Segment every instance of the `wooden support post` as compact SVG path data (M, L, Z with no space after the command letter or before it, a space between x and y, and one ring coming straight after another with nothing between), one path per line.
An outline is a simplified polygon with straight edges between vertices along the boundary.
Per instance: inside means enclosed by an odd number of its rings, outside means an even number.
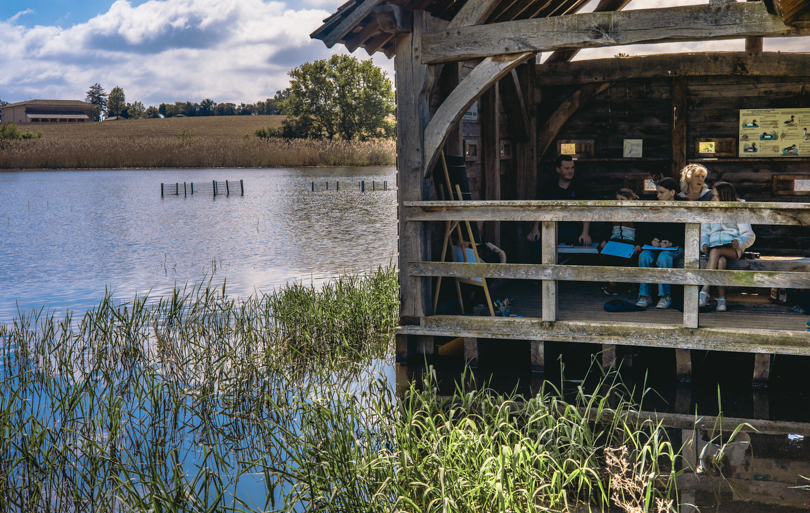
M365 181L361 181L361 192L364 192L365 190Z
M240 179L241 196L244 196L244 186L243 179ZM192 194L193 192L193 183L192 185Z
M184 184L184 197L187 197L187 186L185 181Z
M339 192L339 181L336 181L336 191Z
M482 161L485 186L485 200L501 200L500 175L500 129L499 86L497 82L481 96L479 112L481 119L481 145L483 153ZM484 239L500 247L500 222L496 221L485 222L484 231Z
M533 373L538 374L536 373L544 374L545 366L544 341L531 341L531 369Z
M686 223L685 228L685 246L684 269L700 269L700 223ZM700 286L692 285L685 285L684 290L684 305L683 324L684 328L699 328L699 294ZM676 349L676 375L678 380L682 382L691 382L691 351L687 349Z
M176 183L176 190L175 195L179 196L179 183Z
M688 383L680 383L676 385L675 409L675 413L682 414L689 414L691 407L691 385Z
M408 201L430 201L430 183L424 176L424 133L429 120L429 95L432 86L433 74L429 66L422 64L421 53L422 47L421 42L422 34L432 29L433 19L426 11L416 10L413 14L413 32L396 34L396 54L395 59L397 108L398 114L397 131L398 208L399 216L400 323L412 324L415 320L426 316L431 307L431 278L411 276L408 272L408 263L414 261L428 261L431 257L429 223L407 222L403 202Z
M542 244L542 264L553 265L557 264L557 223L554 221L543 221L541 230ZM544 321L557 321L557 280L544 280L542 283L542 317Z
M406 365L397 363L395 365L396 379L395 377L396 387L396 393L398 397L402 397L410 388L411 385L410 374Z
M770 420L769 403L769 398L766 390L755 390L752 397L753 403L753 415L755 419Z
M608 372L615 369L616 365L616 345L604 344L603 343L601 356L602 360L602 366L604 371Z
M537 138L537 132L536 127L537 123L535 103L535 70L536 66L531 59L527 64L522 65L517 68L519 82L524 95L524 100L527 110L529 129L527 141L518 141L516 145L516 166L517 200L534 200L536 193L537 161L535 157L535 149ZM517 235L519 252L522 257L520 261L530 261L530 247L526 238L529 228L528 223L518 223Z
M759 36L760 37L747 37L745 40L745 51L751 53L761 53L763 50L763 37ZM760 1L758 0L746 0L749 2L756 1Z
M687 469L694 471L697 469L698 459L698 449L697 451L698 434L695 429L686 429L682 431L682 442L683 446L682 451L682 460L686 466Z
M416 350L418 354L426 355L430 355L434 354L434 337L430 336L421 336L418 338Z
M161 198L164 198L164 185L165 184L161 183Z
M192 181L191 186L191 193L193 196L194 192L194 186Z
M214 180L212 181L213 187L213 195L215 198L217 191L217 185L216 180Z
M688 349L675 349L676 357L676 375L679 382L691 382L691 372L692 368L691 361L691 351Z
M672 81L671 95L672 107L672 170L671 176L678 179L680 171L686 164L687 154L687 86L685 77L674 77Z
M478 367L479 351L478 342L478 338L464 338L464 356L465 362L469 367L474 369Z
M229 192L230 194L229 187L229 181L227 180L225 181L226 185L226 196L229 197Z
M411 349L411 336L402 334L397 334L395 337L395 359L397 363L404 363L408 361L408 356L412 353Z
M770 354L757 353L755 356L755 360L753 376L753 387L767 387L768 385L771 363L772 358Z
M314 182L315 181L311 182L311 191L314 192L315 192L315 189Z

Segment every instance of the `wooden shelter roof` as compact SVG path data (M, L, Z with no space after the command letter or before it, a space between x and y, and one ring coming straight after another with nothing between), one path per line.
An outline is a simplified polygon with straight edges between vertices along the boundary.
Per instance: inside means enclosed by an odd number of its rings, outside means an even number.
M344 44L351 53L361 46L370 55L382 50L389 58L395 54L394 39L396 34L380 26L377 11L384 6L400 7L406 11L423 10L439 19L451 21L468 0L349 0L333 14L324 20L324 24L311 34L312 38L322 40L330 48L338 43ZM498 0L483 24L488 24L530 19L569 15L579 12L591 0ZM791 23L801 16L810 14L810 0L764 0L770 12L781 16L786 23ZM594 11L618 11L628 4L631 0L601 0ZM555 58L555 60L569 60L569 56L562 56L567 58Z

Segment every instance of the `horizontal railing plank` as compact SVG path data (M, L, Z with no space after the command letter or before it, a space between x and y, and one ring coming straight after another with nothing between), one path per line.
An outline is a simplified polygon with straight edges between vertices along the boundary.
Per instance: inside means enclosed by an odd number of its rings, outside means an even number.
M421 326L402 326L397 328L397 334L432 336L441 336L572 342L703 350L796 355L810 355L810 333L802 331L778 331L762 329L724 328L684 328L679 326L654 324L583 321L560 321L548 322L541 319L462 316L442 316L423 317Z
M810 203L720 202L675 202L592 200L570 201L512 200L497 201L481 200L477 201L403 201L405 219L409 222L466 220L471 221L587 221L695 223L726 222L771 225L793 225L810 226Z
M629 267L585 266L515 264L464 263L444 262L409 262L409 272L411 276L437 276L463 278L472 277L506 279L619 282L624 283L666 283L680 285L701 285L751 287L810 288L810 273L798 272L742 271L716 270L666 269Z

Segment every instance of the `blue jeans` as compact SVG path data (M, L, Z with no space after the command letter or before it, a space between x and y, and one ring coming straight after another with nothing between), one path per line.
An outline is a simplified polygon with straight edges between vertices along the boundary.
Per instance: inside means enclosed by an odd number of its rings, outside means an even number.
M673 268L673 264L675 259L683 257L684 253L683 247L675 251L663 251L643 250L639 256L639 267ZM658 286L659 296L669 295L671 287L670 284L659 283ZM651 296L651 286L647 283L641 283L639 294L642 296Z

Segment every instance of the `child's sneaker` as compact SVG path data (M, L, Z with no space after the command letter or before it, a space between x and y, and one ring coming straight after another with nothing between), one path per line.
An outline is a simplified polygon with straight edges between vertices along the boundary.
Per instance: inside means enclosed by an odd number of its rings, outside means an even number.
M717 300L717 304L716 311L720 312L724 312L727 311L726 299L724 298L718 298Z
M704 307L708 306L709 300L710 299L709 292L704 290L701 290L699 296L699 305L700 307Z
M651 298L648 296L639 296L639 298L636 304L636 306L644 308L648 307L651 303Z
M610 281L607 285L602 288L604 294L610 296L614 296L618 295L618 293L616 289L616 284Z
M659 301L656 306L657 309L666 309L670 308L672 303L671 298L669 295L664 295L666 296L661 297Z

